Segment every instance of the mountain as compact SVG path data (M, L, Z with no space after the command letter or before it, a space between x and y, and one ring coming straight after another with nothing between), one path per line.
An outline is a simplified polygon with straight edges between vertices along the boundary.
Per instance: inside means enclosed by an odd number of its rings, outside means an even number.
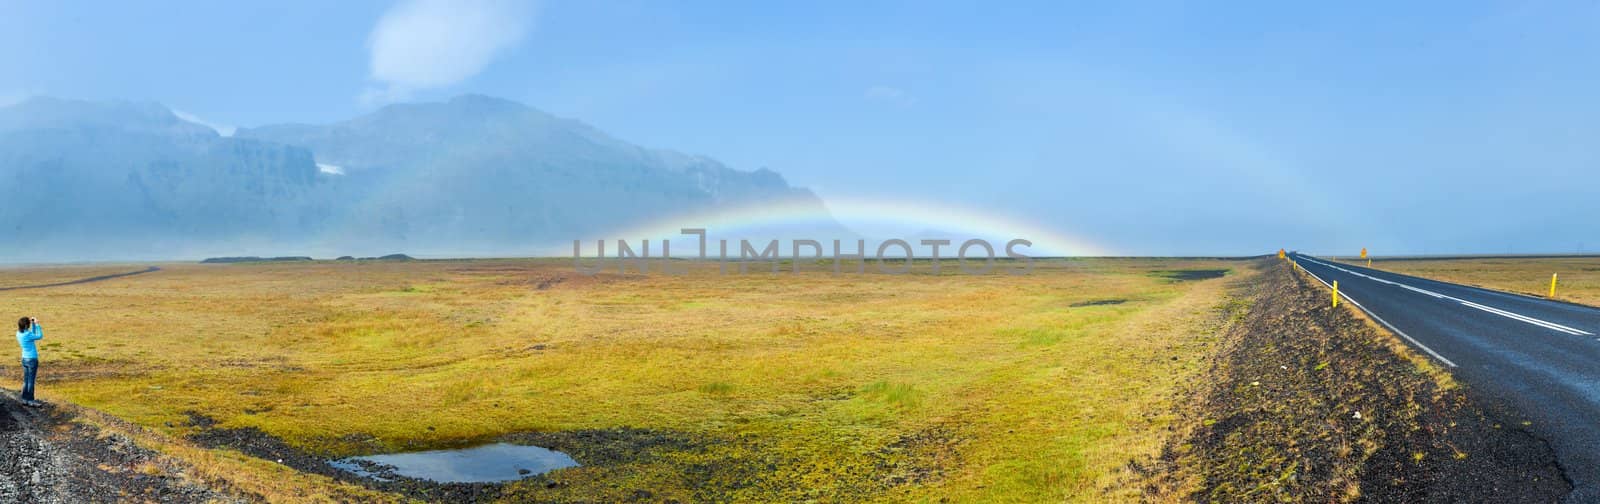
M290 238L327 218L327 203L310 150L262 141L221 137L211 129L181 120L164 107L149 103L93 103L38 98L0 109L0 183L5 195L0 208L0 260L33 260L141 257L182 252L189 244L210 242L271 243Z
M400 251L433 255L529 254L579 238L648 238L600 235L655 218L779 201L815 207L817 215L826 215L822 202L807 190L789 186L782 176L769 170L740 171L709 158L634 146L575 120L559 118L513 101L469 94L443 103L395 104L350 120L324 125L290 124L241 129L225 138L206 127L183 121L161 105L146 103L96 103L41 98L0 109L0 177L11 196L0 210L0 228L26 237L0 241L0 261L180 257L204 255L376 254ZM843 230L829 220L827 232Z
M633 146L577 121L558 118L519 103L470 94L441 103L391 105L365 116L329 125L278 125L238 130L237 137L306 147L324 164L340 167L365 203L339 219L334 229L398 245L445 240L466 248L489 250L532 243L557 242L620 228L644 218L773 199L800 199L822 204L807 190L791 188L779 174L766 170L748 172L731 169L712 159Z

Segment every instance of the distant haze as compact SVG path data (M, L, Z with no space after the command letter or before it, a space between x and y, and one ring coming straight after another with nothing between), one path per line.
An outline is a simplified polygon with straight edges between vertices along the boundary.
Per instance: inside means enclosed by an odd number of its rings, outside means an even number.
M814 206L824 216L820 200L806 190L790 187L777 172L733 170L710 158L633 146L574 120L560 119L515 102L474 95L439 103L390 105L364 116L328 125L280 125L241 129L228 138L153 103L104 103L38 98L0 109L0 177L12 191L0 209L0 226L11 238L0 241L0 256L9 262L187 258L209 255L272 255L276 254L367 255L397 252L425 255L530 255L551 250L551 245L599 235L652 217L775 201Z
M146 123L116 137L9 138L0 176L12 196L24 170L52 194L17 196L0 219L60 245L4 243L0 253L65 258L98 253L167 254L129 226L164 226L194 245L227 242L239 247L218 253L257 253L256 244L328 243L333 253L353 246L419 248L435 238L460 250L524 250L515 240L610 224L623 216L610 210L572 212L549 183L571 184L573 201L624 196L640 211L804 187L822 201L909 201L925 207L959 207L1059 234L1113 253L1142 255L1257 254L1284 248L1335 254L1551 253L1600 252L1600 64L1600 2L1576 0L1541 2L996 2L894 1L739 2L463 0L240 1L102 2L0 2L0 106L51 95L105 105L124 100L160 102L188 123L156 128L139 104L117 116L146 116ZM465 110L489 109L454 97L498 96L548 112L499 111L474 124ZM491 151L523 145L521 133L560 151ZM223 165L270 176L244 187ZM457 136L418 137L418 128L434 120ZM649 150L591 142L598 130ZM26 158L54 148L85 149L57 159ZM714 174L720 194L698 188L697 173ZM235 136L229 140L192 132L198 125ZM928 221L895 232L950 228ZM503 236L473 228L493 221ZM660 155L654 148L707 156Z

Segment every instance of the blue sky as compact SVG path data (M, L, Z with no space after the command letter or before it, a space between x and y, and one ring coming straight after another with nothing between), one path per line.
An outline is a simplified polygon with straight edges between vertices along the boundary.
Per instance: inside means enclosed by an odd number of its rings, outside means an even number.
M634 143L709 155L742 169L769 167L824 196L944 201L1027 219L1133 254L1235 254L1289 247L1334 254L1366 246L1380 253L1600 251L1600 126L1600 28L1600 3L1357 2L1321 5L1274 2L578 2L23 2L0 0L0 104L36 94L88 99L154 100L221 127L341 120L397 100L437 100L468 92L505 97L587 122Z

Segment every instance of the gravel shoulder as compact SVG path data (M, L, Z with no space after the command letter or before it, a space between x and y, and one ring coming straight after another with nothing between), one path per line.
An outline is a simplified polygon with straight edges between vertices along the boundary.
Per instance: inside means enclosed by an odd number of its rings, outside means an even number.
M1325 288L1277 260L1265 259L1257 265L1264 271L1254 281L1233 287L1250 305L1227 333L1212 368L1194 388L1180 415L1185 418L1160 460L1147 470L1155 476L1147 494L1157 500L1224 502L1556 502L1572 490L1547 443L1472 400L1470 391L1348 306L1332 307Z
M170 458L137 445L127 437L76 421L74 408L54 405L38 408L25 407L9 392L0 392L0 462L0 503L154 502L171 503L242 502L246 500L206 486L187 477L188 468Z

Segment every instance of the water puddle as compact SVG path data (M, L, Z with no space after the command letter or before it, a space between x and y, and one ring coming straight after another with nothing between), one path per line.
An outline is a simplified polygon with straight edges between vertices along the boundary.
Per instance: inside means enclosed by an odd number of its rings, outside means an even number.
M328 462L333 467L379 481L391 481L397 476L443 483L483 483L512 481L562 468L579 466L577 462L565 453L540 447L499 443L463 449L430 451L353 457Z

